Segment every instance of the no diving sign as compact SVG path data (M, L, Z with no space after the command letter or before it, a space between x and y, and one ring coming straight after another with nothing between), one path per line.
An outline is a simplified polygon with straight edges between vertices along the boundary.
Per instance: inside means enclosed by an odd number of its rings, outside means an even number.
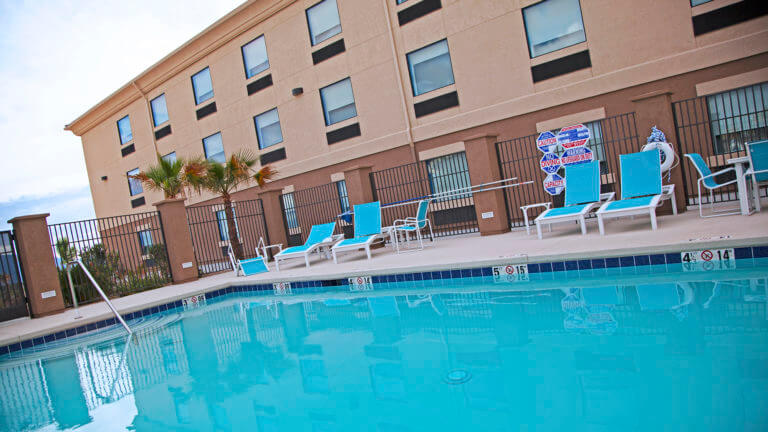
M349 285L349 289L351 292L368 291L373 290L373 285L371 276L358 276L354 277L348 278Z
M732 247L727 249L708 249L697 251L681 252L681 259L683 266L683 270L687 271L702 270L717 270L731 268L735 268L735 253Z

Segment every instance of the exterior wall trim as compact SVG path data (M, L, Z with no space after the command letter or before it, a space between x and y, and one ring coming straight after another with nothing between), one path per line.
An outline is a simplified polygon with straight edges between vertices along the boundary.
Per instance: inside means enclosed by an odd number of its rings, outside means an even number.
M729 90L736 88L748 86L768 81L768 68L763 68L740 74L733 75L719 79L696 84L696 92L697 96L705 96Z

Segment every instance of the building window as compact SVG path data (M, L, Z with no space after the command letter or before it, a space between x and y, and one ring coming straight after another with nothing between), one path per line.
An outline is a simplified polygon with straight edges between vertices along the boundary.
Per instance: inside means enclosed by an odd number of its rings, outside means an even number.
M176 151L172 152L163 156L162 155L162 160L171 164L174 164L177 160Z
M242 53L246 76L247 79L252 77L269 68L269 63L264 36L263 35L242 46Z
M203 139L203 143L204 151L205 156L208 161L219 163L226 163L226 158L224 153L222 137L220 132L216 133Z
M289 234L295 234L297 229L299 228L298 220L295 205L293 193L287 193L281 195L282 199L284 216L286 224L289 230Z
M454 78L447 40L442 40L420 49L407 54L407 59L414 97L449 85L454 84Z
M691 6L697 6L711 1L713 0L691 0Z
M154 126L156 127L168 121L169 119L168 113L167 111L165 94L164 93L159 96L155 98L150 102Z
M121 144L126 144L133 140L132 131L128 114L126 116L117 121L117 125Z
M221 241L229 241L229 234L227 221L226 214L225 210L221 210L216 212L216 216L220 238ZM240 238L239 229L234 208L233 209L233 216L234 218L236 235Z
M711 95L706 98L713 143L715 154L723 154L744 151L746 142L768 139L768 82Z
M337 34L341 33L341 27L336 0L324 0L319 3L306 10L306 15L310 34L311 42L313 46Z
M277 108L271 110L254 117L254 120L259 148L263 149L270 146L277 144L283 141Z
M438 202L461 198L469 198L471 194L456 195L454 191L460 189L469 188L471 184L465 152L460 152L432 159L426 161L426 165L431 194L438 195L436 201Z
M320 93L321 97L326 125L331 125L357 116L356 108L350 78L345 79L320 89Z
M586 41L579 0L546 0L523 9L523 16L529 48L530 57L532 58Z
M146 255L149 253L149 249L153 244L151 230L143 230L138 232L138 236L141 252L142 255Z
M132 176L138 175L140 171L137 168L127 172L128 182L129 187L130 195L133 196L143 193L143 189L141 181Z
M341 180L336 182L337 192L338 192L340 208L342 213L349 211L350 207L347 189L345 180Z
M214 95L209 67L206 68L192 76L192 82L196 105L213 98Z

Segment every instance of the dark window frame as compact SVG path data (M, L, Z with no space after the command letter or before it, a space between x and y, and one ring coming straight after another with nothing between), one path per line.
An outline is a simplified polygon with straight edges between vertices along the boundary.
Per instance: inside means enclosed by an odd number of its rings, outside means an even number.
M226 153L224 149L223 140L223 135L221 135L221 131L218 131L214 133L203 138L201 141L203 148L204 156L206 160L209 160L209 156L207 154L206 143L206 139L210 138L218 134L219 135L221 136L221 142L222 152L224 155L224 162L220 162L212 161L210 162L221 163L226 163Z
M205 67L194 74L192 74L190 78L193 90L193 99L195 103L195 107L199 106L204 103L215 98L215 94L212 76L212 74L210 70L210 66ZM211 97L207 99L203 100L198 103L197 99L197 92L195 86L195 82L194 77L206 70L208 70L211 86Z
M309 20L309 11L320 4L324 2L329 0L320 0L311 6L305 9L305 16L307 24L307 28L309 37L310 45L312 47L316 46L334 37L343 33L343 27L341 21L340 13L338 11L338 4L337 0L330 0L335 2L336 2L337 15L339 20L339 31L337 34L330 36L322 41L315 43L312 42L313 40L312 32Z
M152 117L153 127L157 128L166 123L170 122L170 117L168 112L167 103L167 99L164 92L150 100L150 108ZM151 103L162 97L164 101L167 118L164 122L160 123L156 123L154 107Z
M281 143L285 140L282 131L282 126L279 115L278 106L273 108L265 111L257 115L253 116L253 121L257 139L257 145L260 150L266 149ZM259 117L272 111L276 111L278 121L277 122L278 126L280 129L281 137L280 141L274 143L266 146L262 146L261 140L259 138L259 127L256 120L258 116Z
M583 14L581 4L581 0L575 0L579 5L579 10L581 18L582 28L584 32L584 41L580 42L570 45L545 53L534 56L531 50L531 45L529 41L528 34L529 36L528 27L525 18L524 10L540 5L549 0L544 0L539 2L538 2L521 9L521 14L523 21L524 31L526 39L526 43L529 53L529 58L532 59L540 57L549 54L583 43L587 43L586 28L584 21Z
M452 60L450 52L450 46L448 42L447 38L445 38L406 53L406 61L408 68L409 75L412 89L412 93L414 97L419 96L444 88L448 87L455 84L455 75L453 72L453 67ZM412 54L423 49L425 49L442 42L445 41L446 46L448 49L447 53L451 68L451 73L453 82L437 88L421 93L417 95L414 83L414 78L411 72L411 67L409 57Z
M134 138L132 130L132 126L130 120L130 116L131 115L127 114L126 115L117 120L116 123L117 128L118 132L118 142L119 140L121 146L130 144L130 143L134 141ZM127 118L128 120L128 126L130 130L131 134L131 138L125 142L123 142L122 138L122 134L120 128L120 122Z
M253 78L262 73L270 69L271 65L269 61L269 55L266 40L265 34L263 32L262 34L254 38L241 46L241 55L243 63L244 71L246 80ZM255 41L260 38L264 38L264 42L265 50L267 54L267 67L264 69L250 76L248 76L249 71L246 64L245 56L245 52L244 48Z
M144 193L143 186L139 180L137 180L133 179L129 176L137 174L140 172L139 168L135 168L126 172L126 177L128 181L129 192L129 196L133 197ZM131 181L134 180L140 186L138 186L141 190L135 193L134 192L131 186ZM135 171L137 172L134 174L130 174Z
M351 77L347 75L347 77L322 87L318 91L321 101L321 106L323 113L325 124L327 128L333 125L359 116L356 106L356 99L353 88L351 82ZM353 102L355 106L355 115L346 119L337 121L333 123L329 123L328 117L326 114L326 110L325 103L322 90L329 87L339 83L346 80L349 80L350 89L352 92L352 96Z

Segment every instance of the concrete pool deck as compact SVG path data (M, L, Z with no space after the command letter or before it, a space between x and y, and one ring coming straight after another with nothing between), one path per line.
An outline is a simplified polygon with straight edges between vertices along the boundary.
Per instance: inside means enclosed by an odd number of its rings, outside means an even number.
M168 286L115 299L113 303L120 313L124 314L232 285L247 285L286 281L337 279L360 275L404 273L432 270L480 267L492 265L543 262L562 260L676 252L687 250L768 245L768 211L747 216L733 216L705 219L700 218L694 209L679 215L659 216L657 231L651 231L648 217L606 221L606 236L599 235L596 218L588 221L588 235L582 236L577 224L554 225L551 233L544 231L544 240L538 240L534 228L529 236L523 229L499 235L483 237L477 234L439 238L433 242L426 241L425 250L397 254L389 247L372 250L372 260L367 260L363 251L340 254L338 264L314 255L311 268L306 268L302 259L285 261L280 272L274 271L274 264L270 263L271 272L247 277L236 277L231 271L202 278L193 282ZM26 318L0 323L0 346L6 345L113 317L107 306L101 302L80 307L78 311L82 318L77 318L74 310L70 309L60 314L34 319Z

